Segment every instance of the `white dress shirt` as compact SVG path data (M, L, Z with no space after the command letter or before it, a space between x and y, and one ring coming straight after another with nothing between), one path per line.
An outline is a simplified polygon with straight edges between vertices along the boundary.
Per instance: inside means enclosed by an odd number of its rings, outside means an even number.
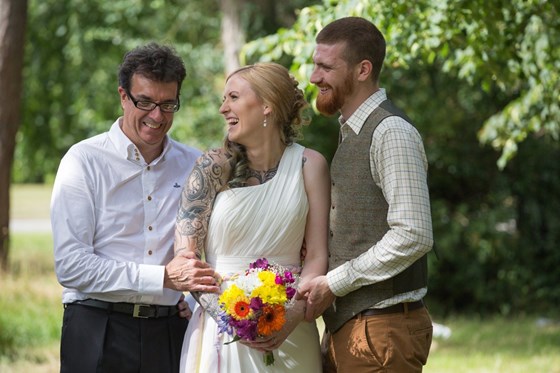
M150 164L146 163L137 148L120 129L120 117L107 132L85 140L71 147L61 161L54 185L51 203L51 218L54 243L55 270L59 281L64 288L62 302L67 303L88 298L112 302L123 302L168 305L173 305L177 303L181 293L163 287L164 267L173 257L173 246L175 222L183 185L201 151L166 137L162 154Z
M413 126L401 117L392 116L382 120L373 133L370 154L370 164L371 174L376 185L380 187L389 206L387 218L389 230L380 241L374 243L370 249L358 257L328 272L327 279L330 288L336 296L343 296L363 286L383 281L395 276L431 250L433 242L432 222L427 179L427 171L428 165L421 136ZM384 89L380 89L369 97L346 121L340 119L343 140L348 131L359 134L367 118L387 97ZM420 300L426 295L427 287L401 294L376 304L373 308L383 308L399 303Z

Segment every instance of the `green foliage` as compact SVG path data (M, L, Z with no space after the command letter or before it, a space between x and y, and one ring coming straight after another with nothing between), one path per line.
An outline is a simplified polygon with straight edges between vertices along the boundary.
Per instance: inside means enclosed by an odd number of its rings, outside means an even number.
M60 159L70 146L78 141L107 130L121 112L117 92L117 71L125 51L152 40L173 45L185 62L188 73L181 91L182 108L176 115L171 134L179 140L202 149L221 145L224 134L224 122L218 111L223 87L223 51L220 44L221 15L218 1L190 0L93 0L85 2L77 0L30 0L29 4L25 67L24 74L23 122L18 135L13 178L15 182L50 182L53 178ZM315 3L319 0L299 0L288 3L249 1L244 4L242 21L249 38L265 35L293 22L295 7Z
M366 0L324 0L323 4L302 9L294 26L248 44L244 50L245 59L279 60L287 55L293 59L292 70L301 81L306 81L312 68L313 37L324 25L337 18L355 15L371 19L384 33L387 40L387 53L386 66L392 69L434 65L440 67L442 73L452 77L458 77L474 87L480 87L487 92L497 89L507 97L504 107L486 117L479 135L480 140L502 150L498 165L502 168L515 154L518 144L532 134L545 134L558 140L560 132L560 109L558 101L560 94L560 52L553 44L560 36L560 6L558 2L539 0L488 1L438 0L409 1L405 0L385 0L373 2Z
M560 304L560 273L558 269L560 262L560 252L557 247L560 239L560 196L557 189L560 184L560 163L554 160L560 159L560 143L545 139L537 140L529 137L519 148L518 161L508 166L507 172L510 177L512 194L515 200L517 229L519 235L518 250L515 256L516 262L511 264L514 270L508 273L519 277L518 295L515 300L514 304L544 312L550 311L550 305Z
M447 314L451 312L519 312L521 308L512 306L517 281L505 281L497 267L510 265L515 258L513 247L518 236L515 227L509 227L516 218L515 200L511 195L509 175L495 168L496 155L492 150L479 145L476 134L479 125L488 114L495 111L500 104L501 99L499 94L484 91L460 82L458 78L442 76L438 67L413 66L406 70L395 70L387 86L389 94L399 106L403 107L411 117L423 136L429 163L429 180L435 241L439 257L430 256L430 304L437 303L438 314Z
M80 140L107 130L120 113L117 89L117 70L124 54L128 50L149 41L156 41L173 45L185 61L188 74L182 88L183 108L176 117L175 128L184 141L192 138L211 139L216 137L216 129L222 123L216 108L215 82L222 79L222 56L218 47L220 19L212 14L218 13L218 4L211 2L201 6L195 2L181 1L116 0L108 2L100 0L82 1L30 0L24 76L25 83L23 123L19 134L14 167L14 181L39 182L53 177L61 157L71 145ZM206 146L203 141L188 141L194 145Z

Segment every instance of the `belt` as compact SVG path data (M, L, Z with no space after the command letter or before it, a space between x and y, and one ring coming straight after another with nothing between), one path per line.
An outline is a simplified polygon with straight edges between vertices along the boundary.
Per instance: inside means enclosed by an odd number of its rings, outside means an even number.
M169 306L125 303L114 303L91 299L74 301L72 304L77 304L89 307L97 308L113 312L123 313L136 318L156 318L173 316L179 312L177 306Z
M424 307L423 300L418 300L420 301L401 303L397 304L385 308L377 309L367 309L361 312L360 315L363 316L381 315L397 313L405 313L405 304L408 311L419 309Z

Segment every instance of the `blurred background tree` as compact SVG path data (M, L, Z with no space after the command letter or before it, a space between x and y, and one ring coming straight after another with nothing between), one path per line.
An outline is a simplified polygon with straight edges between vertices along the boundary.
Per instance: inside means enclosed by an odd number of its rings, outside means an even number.
M224 77L224 48L221 41L237 30L244 32L240 40L251 39L273 32L282 26L287 27L295 21L295 9L318 1L297 1L287 2L236 0L206 1L202 0L93 0L86 2L75 0L30 0L29 21L24 75L25 87L23 101L23 124L19 134L13 178L15 182L40 182L52 180L61 157L71 145L77 141L106 130L120 113L120 107L116 101L118 84L116 76L119 65L126 51L149 41L172 44L185 61L187 75L181 94L183 103L181 111L177 114L173 131L174 136L202 148L219 145L223 134L223 123L218 111ZM237 29L221 28L222 11L226 4L239 15ZM231 52L225 58L232 59Z
M27 16L27 0L0 0L0 88L2 92L2 100L0 100L0 272L7 270L8 266L9 239L10 201L9 189L15 148L15 136L20 126L20 98L22 90L22 73L24 53L23 45Z
M273 60L289 67L313 101L317 91L307 82L311 71L315 35L327 22L343 16L360 15L373 21L386 36L388 51L381 82L391 98L410 115L424 138L430 165L429 175L435 235L439 258L431 256L429 301L434 312L499 312L505 314L525 312L551 312L551 305L560 304L560 271L560 250L555 249L560 238L559 157L560 50L552 45L560 36L560 3L542 0L448 0L376 0L296 0L288 2L248 0L137 0L87 1L29 0L28 23L25 46L23 105L12 176L14 182L51 182L61 157L73 143L108 129L119 113L116 73L125 51L151 40L172 44L183 58L189 73L181 91L182 109L176 116L171 136L202 149L221 145L224 123L218 112L225 73L238 63ZM316 115L304 134L303 144L317 149L330 159L335 151L338 131L336 119ZM225 7L231 12L226 26ZM240 61L232 61L238 52Z

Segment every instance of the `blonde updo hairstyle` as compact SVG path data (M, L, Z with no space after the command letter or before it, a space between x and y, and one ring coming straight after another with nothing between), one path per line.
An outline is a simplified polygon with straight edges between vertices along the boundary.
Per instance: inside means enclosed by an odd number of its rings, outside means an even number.
M268 62L259 63L242 67L231 73L226 80L226 83L232 76L236 75L247 81L257 96L262 100L264 104L271 108L271 112L266 119L270 126L280 126L281 141L288 146L301 137L301 127L310 123L309 117L304 115L304 110L309 107L302 90L298 88L298 82L283 65ZM228 140L227 135L224 144L225 148L232 156L233 167L232 174L228 183L230 188L245 186L248 176L248 161L245 146Z

